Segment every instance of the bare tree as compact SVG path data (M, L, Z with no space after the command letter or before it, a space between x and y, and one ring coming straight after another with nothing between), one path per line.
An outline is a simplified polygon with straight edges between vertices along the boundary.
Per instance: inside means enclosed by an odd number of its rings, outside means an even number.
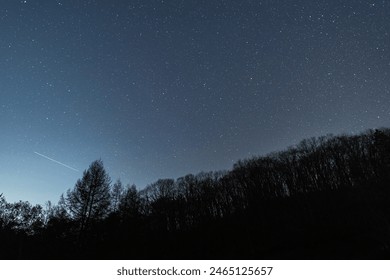
M110 185L111 181L109 176L105 170L101 160L92 162L87 171L84 171L82 179L78 180L73 190L68 190L66 197L66 204L72 218L78 222L80 231L81 232L93 221L104 218L108 214L110 203Z

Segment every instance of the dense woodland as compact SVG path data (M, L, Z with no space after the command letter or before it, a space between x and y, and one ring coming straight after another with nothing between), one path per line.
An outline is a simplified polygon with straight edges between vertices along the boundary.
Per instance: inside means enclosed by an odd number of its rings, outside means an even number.
M33 205L27 202L8 203L3 194L0 198L0 258L7 259L381 259L390 257L390 129L376 129L357 135L327 136L305 140L287 150L237 162L230 171L190 174L177 179L161 179L140 190L133 186L124 186L120 181L112 182L100 159L93 162L74 186L62 195L57 204Z

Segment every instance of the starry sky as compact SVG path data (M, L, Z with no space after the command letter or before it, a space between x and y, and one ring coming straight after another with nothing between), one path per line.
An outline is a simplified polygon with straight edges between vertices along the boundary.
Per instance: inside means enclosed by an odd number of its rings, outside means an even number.
M57 202L61 193L72 187L92 161L101 158L113 181L120 178L124 184L135 184L140 189L160 178L175 178L191 173L229 169L238 160L287 148L305 138L327 134L358 133L370 128L389 127L390 121L390 1L242 0L197 0L114 0L3 0L0 8L0 190L8 201L27 200L32 203Z

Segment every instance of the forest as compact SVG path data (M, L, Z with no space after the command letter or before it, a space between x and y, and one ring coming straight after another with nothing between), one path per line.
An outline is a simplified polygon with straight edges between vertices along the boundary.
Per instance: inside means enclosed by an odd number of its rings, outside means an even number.
M5 193L0 195L0 259L389 259L390 253L390 128L369 130L357 135L331 135L307 139L282 151L239 161L230 170L186 175L176 179L160 179L143 189L138 189L133 185L124 185L120 180L112 181L101 160L93 161L72 189L65 191L56 204L49 202L44 205L32 205L26 201L11 203L7 202Z

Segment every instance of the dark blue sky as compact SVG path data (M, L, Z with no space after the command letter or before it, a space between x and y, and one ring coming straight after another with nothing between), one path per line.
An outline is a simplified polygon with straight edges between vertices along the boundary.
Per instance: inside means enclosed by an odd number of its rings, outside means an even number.
M270 1L191 1L185 0L161 1L102 1L73 0L65 1L3 0L0 9L0 189L9 201L28 200L33 203L57 202L60 194L72 187L92 161L101 158L113 180L120 178L125 183L135 183L140 189L159 178L175 178L191 173L231 168L237 160L286 148L308 137L334 133L357 133L369 128L390 126L390 1ZM78 170L78 172L39 155L43 155Z

